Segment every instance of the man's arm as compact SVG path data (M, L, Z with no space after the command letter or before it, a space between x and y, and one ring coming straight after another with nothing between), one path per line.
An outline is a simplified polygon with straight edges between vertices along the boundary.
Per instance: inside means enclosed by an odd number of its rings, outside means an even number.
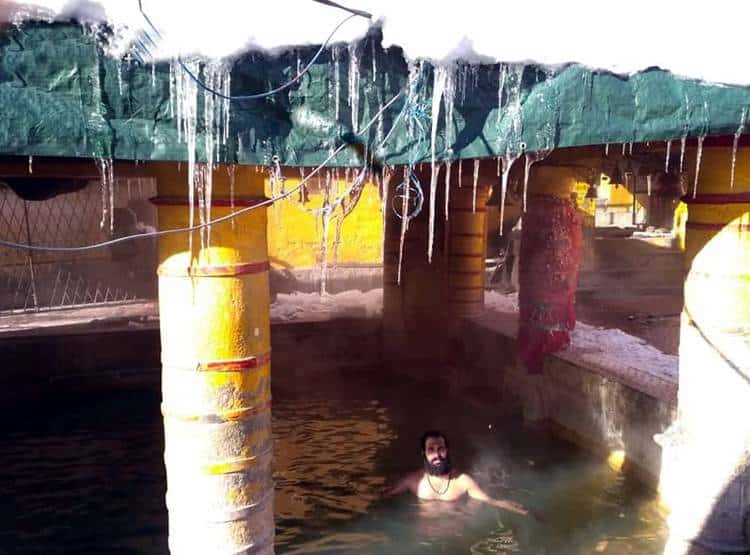
M523 515L527 515L528 511L519 504L507 500L495 499L486 494L470 476L464 473L463 477L467 492L470 497L496 507L512 512Z
M385 489L383 495L387 497L398 495L405 492L409 490L415 490L414 483L418 473L412 473L405 476L398 481L393 485Z

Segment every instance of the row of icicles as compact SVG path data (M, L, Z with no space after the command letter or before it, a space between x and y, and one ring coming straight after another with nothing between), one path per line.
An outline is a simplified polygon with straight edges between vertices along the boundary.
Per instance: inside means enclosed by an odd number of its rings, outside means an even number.
M229 136L229 101L206 93L201 116L204 122L202 146L208 163L196 161L199 116L198 87L194 80L176 64L171 63L169 75L170 94L169 103L170 116L177 120L178 139L186 143L188 155L188 201L191 207L196 205L200 224L211 222L211 204L214 163L221 159L221 149L226 146ZM547 157L554 146L551 136L555 125L549 124L547 136L539 138L546 148L533 152L523 152L520 95L523 64L503 64L500 68L498 92L498 126L505 114L509 117L508 145L515 144L516 148L497 158L497 173L500 183L500 234L502 232L509 175L514 163L525 153L523 193L523 211L526 206L529 173L532 165ZM436 210L435 199L441 165L437 161L436 145L439 116L442 107L444 114L444 145L451 145L456 141L453 116L456 97L461 103L466 95L467 85L473 83L475 87L479 77L478 66L445 67L440 65L434 69L431 109L430 162L432 173L429 185L429 219L427 257L431 261L433 248ZM336 223L333 249L334 265L338 255L343 220L355 207L370 171L366 167L352 172L353 179L346 178L345 193L330 200L331 182L338 183L338 177L331 177L330 169L326 172L323 205L311 211L322 224L321 267L321 292L326 293L325 277L328 266L328 236L332 220ZM359 128L360 46L349 45L347 103L350 108L352 129L356 132ZM208 86L225 94L230 92L230 66L221 61L202 64L188 60L187 65L196 74L202 70L204 80ZM97 163L102 181L102 230L108 223L111 234L113 230L114 177L112 159L100 159ZM332 51L331 72L332 93L337 122L339 117L340 47L334 47ZM272 193L284 185L277 160L268 153L266 157ZM382 176L374 176L382 193L383 220L389 207L387 183L391 178L393 168L387 168ZM733 189L738 144L745 127L747 112L744 108L734 139L732 159L731 185ZM445 217L448 218L451 160L446 160L445 165ZM704 135L698 141L693 195L696 195ZM399 259L399 281L405 234L408 229L408 215L402 219ZM390 135L383 137L383 119L380 113L377 124L376 140L381 148ZM206 249L210 246L210 226L201 227L201 248ZM474 209L480 160L475 158L473 171ZM229 165L231 204L234 209L234 166ZM423 62L413 62L410 71L410 79L421 74ZM681 138L680 169L682 173L687 134ZM372 56L370 75L374 82L377 77L376 56ZM403 214L407 214L410 186L405 186ZM672 141L667 141L666 168L669 164ZM463 160L459 159L458 179L461 186ZM194 227L194 209L189 211L189 226ZM416 96L421 93L411 85L407 94ZM189 233L189 247L192 252L192 233ZM408 176L413 168L408 168L406 183L410 182ZM382 109L384 99L378 98Z

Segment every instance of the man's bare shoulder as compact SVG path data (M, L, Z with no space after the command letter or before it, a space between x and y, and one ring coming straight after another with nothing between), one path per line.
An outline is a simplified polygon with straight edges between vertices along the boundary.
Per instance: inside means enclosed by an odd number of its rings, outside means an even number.
M476 484L474 480L468 473L458 472L453 479L459 484L465 485L469 485Z
M425 471L423 469L419 469L407 474L404 478L405 481L411 484L417 485L425 475Z

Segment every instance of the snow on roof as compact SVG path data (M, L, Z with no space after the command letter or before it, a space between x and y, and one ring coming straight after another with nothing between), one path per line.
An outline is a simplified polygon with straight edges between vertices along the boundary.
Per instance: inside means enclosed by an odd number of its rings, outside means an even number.
M745 21L738 4L720 0L703 9L678 0L635 0L607 3L585 0L522 2L492 2L467 0L457 3L393 0L341 0L346 5L373 13L373 21L382 25L384 46L397 45L403 48L407 57L428 59L439 62L460 59L471 62L535 62L546 66L572 62L625 74L657 66L679 75L728 84L750 84L750 66L744 59ZM347 14L339 9L307 0L275 0L271 2L243 2L236 0L143 0L143 8L165 36L157 53L160 58L196 54L211 58L227 57L249 49L279 50L291 45L320 44ZM27 0L23 2L0 2L0 20L19 21L26 19L76 19L87 22L111 21L124 47L144 24L136 0ZM345 24L335 35L334 42L348 42L363 36L371 23L357 16Z

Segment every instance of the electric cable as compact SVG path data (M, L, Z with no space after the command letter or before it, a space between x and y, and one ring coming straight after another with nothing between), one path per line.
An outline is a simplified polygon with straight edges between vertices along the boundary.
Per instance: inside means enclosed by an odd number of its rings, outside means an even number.
M177 58L178 64L198 86L215 96L230 101L240 101L261 99L271 96L288 88L297 83L309 70L318 59L330 42L333 37L344 24L356 17L363 17L371 20L371 14L360 10L354 10L328 0L312 0L318 3L335 7L351 13L346 18L339 22L306 65L296 76L287 82L273 89L260 93L241 95L227 95L210 87L193 72L181 59ZM140 37L136 38L136 43L140 50L150 55L149 44L156 48L156 40L161 39L161 34L145 12L142 6L142 0L138 0L139 9L144 20L148 24L155 38L147 32L143 32ZM136 51L137 56L143 63L143 57Z

